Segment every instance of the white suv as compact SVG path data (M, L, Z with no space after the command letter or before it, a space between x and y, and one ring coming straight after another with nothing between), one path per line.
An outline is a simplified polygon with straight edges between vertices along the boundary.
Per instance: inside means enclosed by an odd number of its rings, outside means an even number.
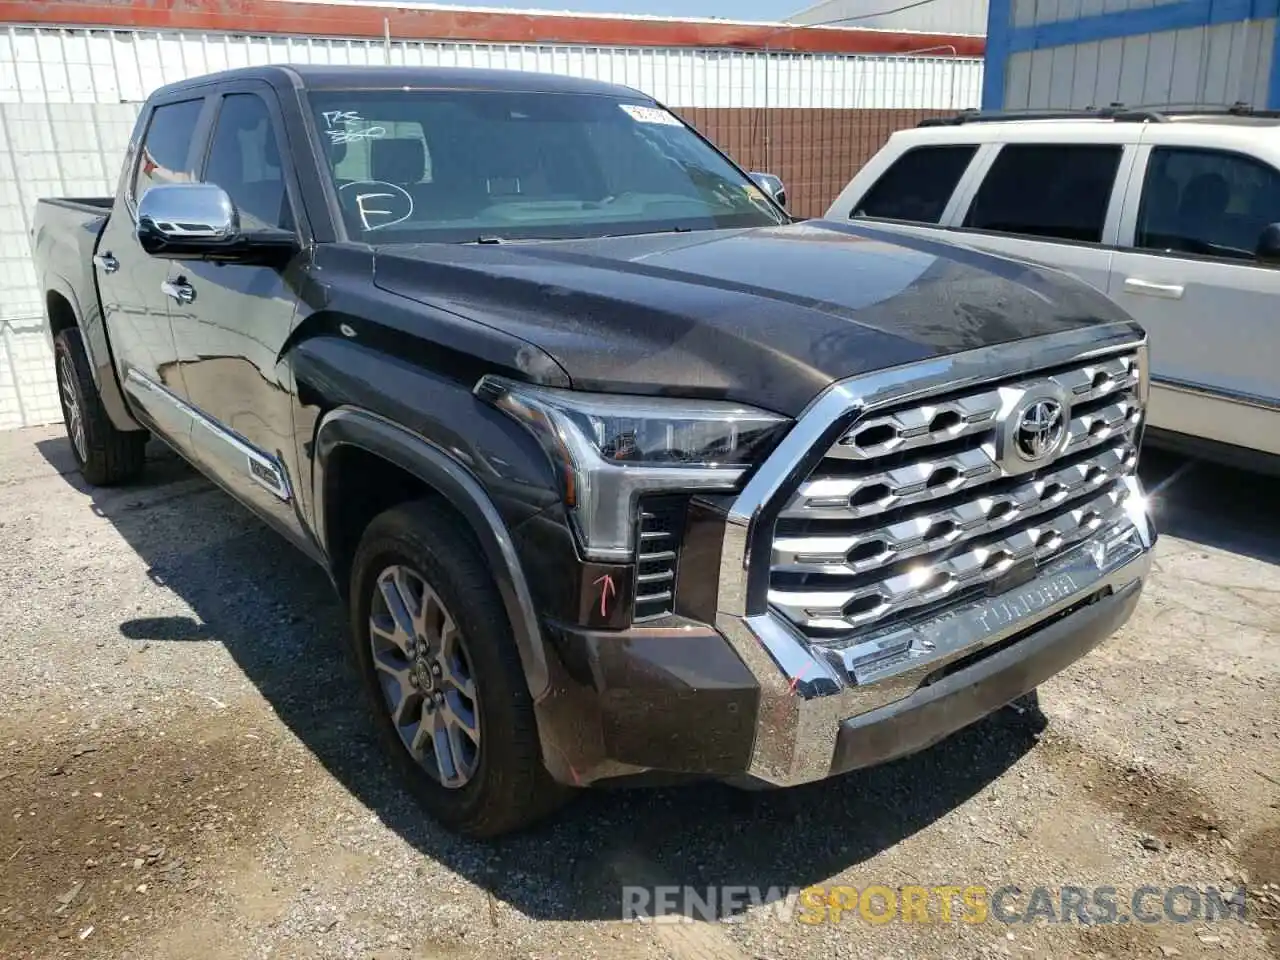
M1264 114L1236 108L1194 113L1110 108L1050 115L968 113L896 133L844 189L825 215L831 220L864 219L893 224L896 231L931 236L1048 265L1076 275L1114 299L1147 329L1151 345L1151 398L1147 436L1151 442L1257 467L1276 468L1280 451L1280 113Z

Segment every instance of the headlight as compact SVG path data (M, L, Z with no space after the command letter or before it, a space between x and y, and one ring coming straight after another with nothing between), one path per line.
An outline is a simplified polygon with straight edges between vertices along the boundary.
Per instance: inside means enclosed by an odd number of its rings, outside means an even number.
M759 461L777 442L791 421L774 414L730 402L664 399L586 393L533 386L487 375L476 384L476 394L516 419L535 435L558 470L563 496L587 557L607 561L627 561L633 556L636 498L642 493L670 491L733 490L746 467Z

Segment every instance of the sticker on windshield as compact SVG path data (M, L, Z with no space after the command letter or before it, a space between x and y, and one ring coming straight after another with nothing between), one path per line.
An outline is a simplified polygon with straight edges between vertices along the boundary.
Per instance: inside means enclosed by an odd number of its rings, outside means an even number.
M682 126L681 121L669 112L661 108L624 103L619 105L621 109L637 122L643 123L676 126Z

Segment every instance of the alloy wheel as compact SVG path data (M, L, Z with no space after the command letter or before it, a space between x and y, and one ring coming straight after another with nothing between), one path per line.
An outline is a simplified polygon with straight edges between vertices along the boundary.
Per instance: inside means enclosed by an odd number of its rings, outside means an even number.
M71 359L67 353L61 353L58 364L60 394L69 433L77 454L82 462L88 459L87 446L82 412L77 390Z
M403 564L384 568L375 581L369 624L372 659L389 714L406 749L431 776L447 788L457 789L469 782L476 773L480 756L479 707L473 670L462 633L441 599L421 574Z

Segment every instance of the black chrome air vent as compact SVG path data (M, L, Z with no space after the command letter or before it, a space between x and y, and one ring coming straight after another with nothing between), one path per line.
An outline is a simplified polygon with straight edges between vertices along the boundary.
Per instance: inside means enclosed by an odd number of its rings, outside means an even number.
M673 612L676 576L687 505L685 497L667 497L642 498L639 509L636 543L636 577L633 622L640 623L669 615Z

